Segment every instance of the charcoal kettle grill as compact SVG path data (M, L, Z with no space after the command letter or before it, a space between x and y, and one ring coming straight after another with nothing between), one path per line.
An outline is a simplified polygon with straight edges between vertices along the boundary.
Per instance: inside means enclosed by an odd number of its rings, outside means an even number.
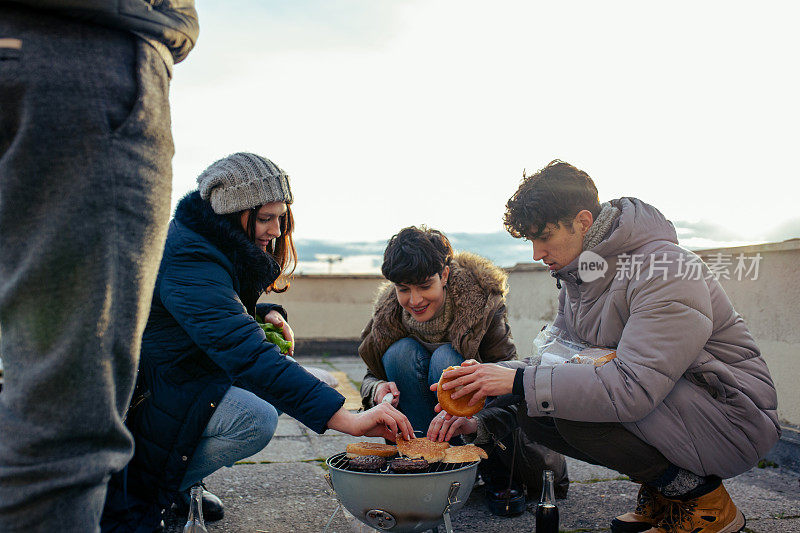
M380 472L360 472L349 468L346 453L342 452L327 459L328 472L325 477L343 507L363 523L378 530L399 533L428 531L444 524L447 533L453 533L450 514L463 506L472 490L475 480L479 461L464 463L432 463L427 472L417 473L394 473L386 469Z

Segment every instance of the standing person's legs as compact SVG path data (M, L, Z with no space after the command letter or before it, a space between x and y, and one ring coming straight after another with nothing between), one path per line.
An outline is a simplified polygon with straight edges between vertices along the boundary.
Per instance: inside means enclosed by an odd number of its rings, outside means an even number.
M264 448L272 438L278 423L278 413L276 408L253 393L237 387L231 387L225 395L217 408L212 415L192 458L180 487L184 491L207 476L225 466L232 466L236 461L252 456Z
M0 152L0 351L5 369L5 383L0 398L0 531L97 531L109 474L124 467L131 455L133 440L121 421L132 392L142 332L146 322L169 217L172 147L168 97L168 74L159 53L131 34L5 4L0 5Z
M411 338L405 338L397 341L388 348L384 354L382 360L388 379L396 383L400 393L398 409L406 415L415 430L420 431L426 431L433 414L433 409L435 402L431 404L431 393L428 389L428 373L431 355L419 342Z

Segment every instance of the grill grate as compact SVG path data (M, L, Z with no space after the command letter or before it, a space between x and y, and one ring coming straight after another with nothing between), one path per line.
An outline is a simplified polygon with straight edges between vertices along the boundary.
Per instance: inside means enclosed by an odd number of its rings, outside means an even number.
M422 475L446 472L450 472L470 467L478 463L479 461L456 463L447 463L439 462L431 463L426 471L413 473L398 473L389 471L388 462L386 467L379 472L362 472L349 468L349 460L346 452L341 452L327 459L326 464L330 467L337 469L360 474L373 475Z

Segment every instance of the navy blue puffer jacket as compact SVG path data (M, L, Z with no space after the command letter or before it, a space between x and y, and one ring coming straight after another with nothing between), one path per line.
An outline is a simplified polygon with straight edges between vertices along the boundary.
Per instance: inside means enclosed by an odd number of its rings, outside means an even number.
M162 497L177 489L200 438L215 408L232 385L248 390L320 433L325 431L328 420L345 402L340 394L279 353L278 349L268 341L253 317L257 298L280 275L277 263L248 240L243 232L226 217L216 215L196 191L182 198L171 222L154 292L150 316L143 336L138 384L127 422L136 440L135 454L128 468L129 488L152 491L157 487Z

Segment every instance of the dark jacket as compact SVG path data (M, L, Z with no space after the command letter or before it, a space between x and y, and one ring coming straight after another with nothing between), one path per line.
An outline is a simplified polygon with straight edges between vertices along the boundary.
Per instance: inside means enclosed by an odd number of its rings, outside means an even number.
M168 59L169 64L183 60L188 54L195 44L199 33L198 19L193 0L14 0L9 3L23 4L38 9L46 9L56 13L135 33L155 45L159 50L163 48L169 51L171 55ZM10 0L0 0L1 4Z
M253 316L258 296L278 277L279 269L275 261L247 239L244 233L225 217L216 215L196 191L182 198L171 222L154 292L150 315L143 337L137 389L127 421L136 439L135 455L129 466L130 485L142 484L168 491L176 490L185 474L188 463L215 408L232 385L248 390L320 433L325 431L328 420L345 403L342 396L284 356L268 341Z
M448 289L452 295L455 315L447 333L448 341L465 359L473 358L480 362L495 362L516 359L516 351L507 322L505 300L507 289L507 274L485 258L466 252L456 254L450 266ZM387 379L382 362L383 353L395 342L412 335L402 323L402 310L391 282L381 288L376 301L373 316L363 331L358 352L367 365L368 371L361 385L362 402L365 408L373 407L372 395L375 387Z

